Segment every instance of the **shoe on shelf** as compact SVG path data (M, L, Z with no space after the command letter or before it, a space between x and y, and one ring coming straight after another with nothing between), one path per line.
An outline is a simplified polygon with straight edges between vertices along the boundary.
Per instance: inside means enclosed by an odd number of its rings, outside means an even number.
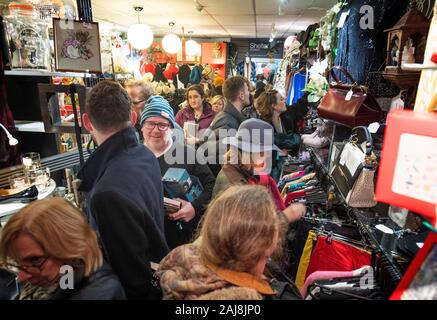
M330 140L328 137L322 136L324 137L317 136L313 138L311 138L306 139L302 142L306 145L310 147L313 147L318 149L323 148L329 145L330 144Z
M34 201L38 199L38 190L36 186L32 184L32 186L20 192L13 194L2 196L0 196L0 204L3 204L15 202L28 203Z
M319 133L320 129L320 127L317 127L317 128L313 133L309 134L305 134L301 135L301 139L303 140L308 138L312 138L316 137Z

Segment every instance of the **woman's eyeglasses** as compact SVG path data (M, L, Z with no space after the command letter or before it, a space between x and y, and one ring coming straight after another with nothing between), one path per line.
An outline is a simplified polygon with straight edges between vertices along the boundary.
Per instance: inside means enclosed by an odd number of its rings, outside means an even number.
M152 130L157 126L160 131L166 131L170 126L169 124L160 122L145 121L143 125L146 129Z
M26 273L35 275L40 273L43 267L47 260L48 260L49 256L46 256L38 258L35 261L30 264L25 265L23 264L6 263L4 266L11 270L16 270L26 272Z

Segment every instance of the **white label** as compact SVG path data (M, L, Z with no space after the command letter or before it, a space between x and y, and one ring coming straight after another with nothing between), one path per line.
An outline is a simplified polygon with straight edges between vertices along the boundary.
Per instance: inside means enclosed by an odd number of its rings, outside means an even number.
M344 12L342 13L338 23L337 28L339 28L339 29L343 27L345 23L346 19L350 13L350 10L346 11L348 12Z
M400 98L398 98L394 100L391 102L390 108L390 111L395 110L403 110L405 105L404 101Z
M371 123L368 127L369 132L374 134L379 130L380 126L381 125L377 122L373 122L375 123Z
M418 246L421 250L424 245L424 243L416 243L417 247Z
M392 185L392 192L432 204L437 204L437 138L433 137L423 136L411 134L402 134L399 147Z
M33 166L32 165L32 159L30 158L23 158L22 161L23 165L27 167Z
M384 233L389 234L394 234L394 231L393 230L389 228L384 225L380 224L381 225L377 225L374 227Z
M359 166L363 163L365 155L360 149L348 143L349 144L346 144L343 151L339 162L341 165L345 165L348 170L353 177L355 173Z
M353 90L351 89L347 94L345 98L345 101L350 101L352 98L353 94Z

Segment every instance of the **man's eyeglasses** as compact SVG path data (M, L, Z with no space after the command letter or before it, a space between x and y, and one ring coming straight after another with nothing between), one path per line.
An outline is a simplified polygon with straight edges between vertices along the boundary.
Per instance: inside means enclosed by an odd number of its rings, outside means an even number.
M133 105L137 105L146 101L146 99L141 100L137 101L132 101L132 103Z
M8 268L8 269L21 271L25 272L29 274L33 274L35 275L40 273L42 268L46 262L48 260L49 256L46 256L35 259L32 263L27 265L10 263L6 263L4 266Z
M170 126L170 125L165 123L159 122L145 121L143 125L146 129L152 130L157 126L160 131L166 131Z

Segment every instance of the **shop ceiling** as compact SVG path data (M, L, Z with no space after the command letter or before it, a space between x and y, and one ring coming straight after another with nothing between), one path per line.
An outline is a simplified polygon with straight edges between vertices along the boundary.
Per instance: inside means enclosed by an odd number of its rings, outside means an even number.
M100 22L108 22L127 30L131 24L137 23L137 14L132 7L139 5L145 8L140 14L140 21L149 25L157 37L162 36L168 33L170 29L167 23L175 22L174 32L182 36L182 27L184 27L186 36L188 31L193 31L193 37L199 38L269 38L272 32L272 24L276 32L276 37L281 38L306 29L308 25L318 22L328 9L335 4L337 0L113 0L92 0L94 20Z

